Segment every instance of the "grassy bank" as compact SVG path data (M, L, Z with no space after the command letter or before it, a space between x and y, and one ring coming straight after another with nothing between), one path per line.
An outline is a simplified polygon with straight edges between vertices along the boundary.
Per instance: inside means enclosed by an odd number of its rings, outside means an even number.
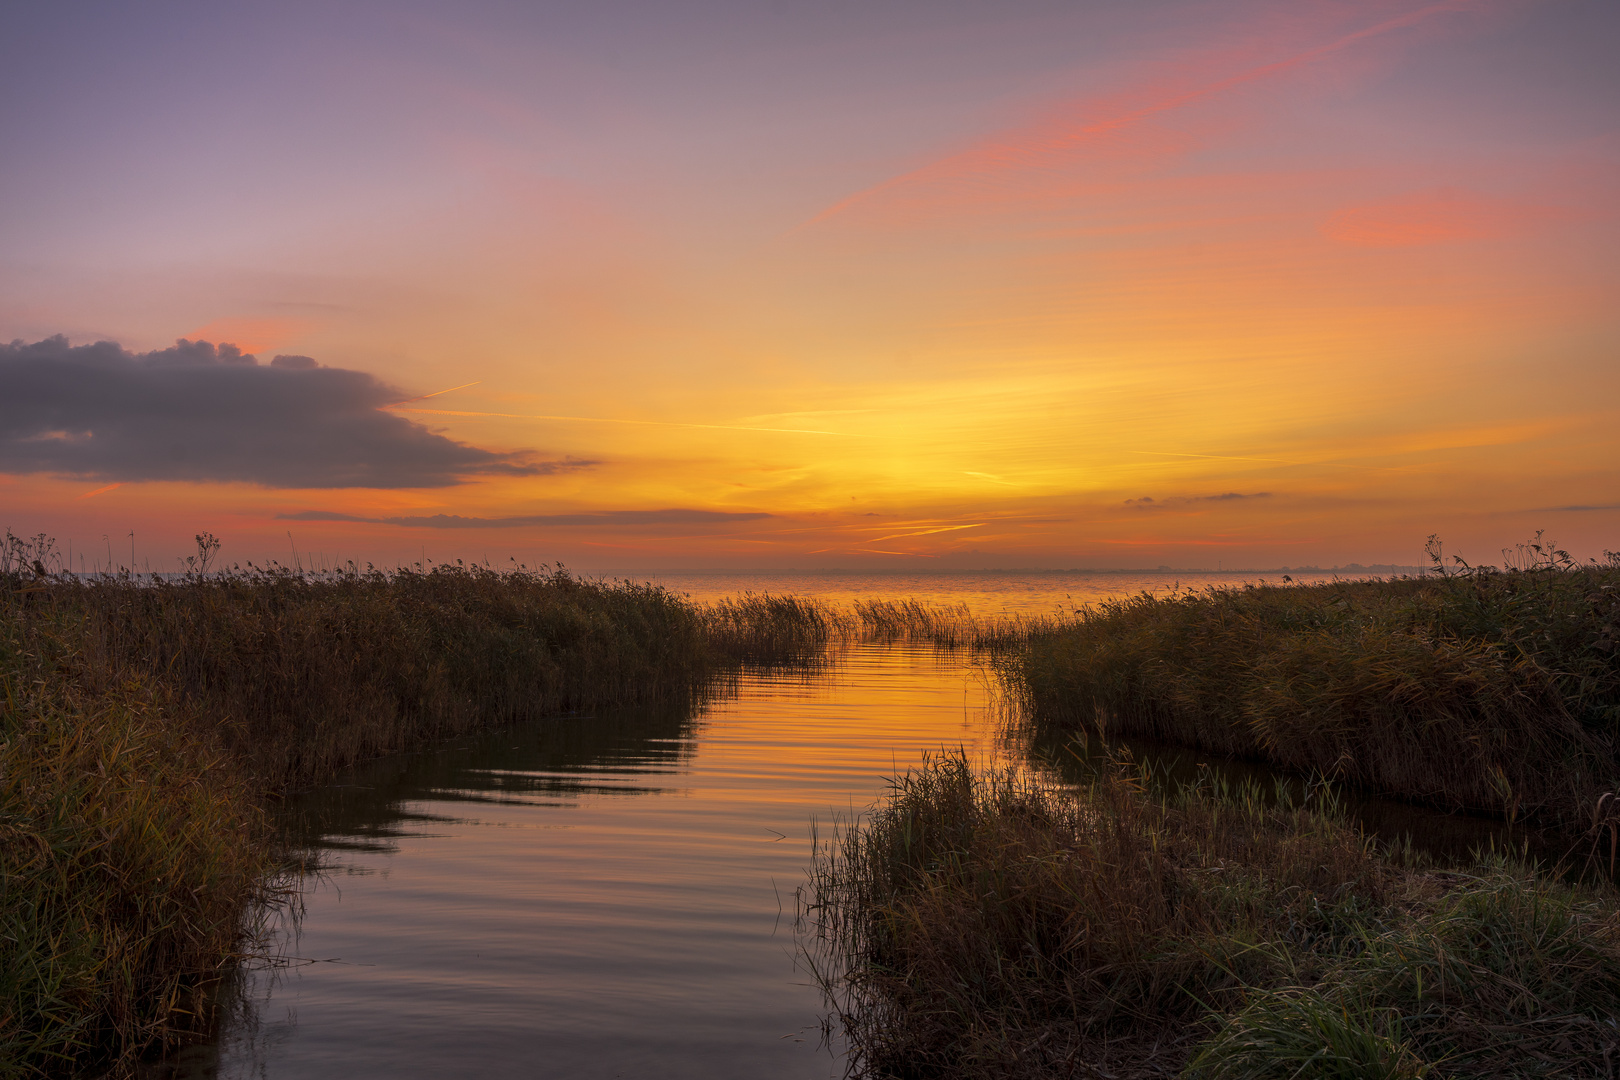
M1620 560L1581 568L1549 551L1534 551L1516 567L1414 579L1252 587L1113 600L1078 613L1072 625L1039 635L1007 662L1007 672L1040 725L1153 737L1335 777L1440 807L1525 815L1569 827L1588 827L1620 776Z
M444 566L425 572L242 570L165 580L110 575L85 582L51 573L49 544L8 538L0 557L0 926L0 1078L127 1070L153 1041L209 1024L199 993L229 963L254 892L273 885L276 854L261 811L283 789L314 784L357 761L529 717L641 703L694 703L738 663L801 659L824 643L829 630L814 608L766 596L700 609L656 587L583 582L560 571Z
M1613 893L1572 887L1497 858L1454 873L1397 864L1346 826L1330 807L1205 787L1155 797L1130 770L1116 770L1078 791L1059 791L1006 775L978 778L962 757L945 755L898 781L884 807L819 851L804 919L813 934L810 954L838 1007L858 1075L877 1077L1132 1077L1249 1078L1610 1077L1620 1062L1620 922Z

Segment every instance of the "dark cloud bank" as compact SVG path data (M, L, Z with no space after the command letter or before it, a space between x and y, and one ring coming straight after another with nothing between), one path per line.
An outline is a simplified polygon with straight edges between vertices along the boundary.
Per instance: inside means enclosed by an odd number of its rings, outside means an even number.
M530 476L589 466L585 461L538 462L461 444L381 409L408 395L367 373L321 366L306 356L278 356L266 365L232 346L182 340L173 348L137 355L110 341L75 347L61 335L32 344L0 345L0 472L62 474L102 480L246 481L274 488L440 488L477 475Z

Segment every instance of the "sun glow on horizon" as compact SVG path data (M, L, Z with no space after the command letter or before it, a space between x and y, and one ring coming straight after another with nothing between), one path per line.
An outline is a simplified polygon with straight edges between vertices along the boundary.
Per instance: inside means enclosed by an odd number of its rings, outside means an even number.
M361 4L310 39L303 7L207 17L198 40L248 42L231 66L209 52L184 79L166 69L168 16L72 32L46 11L21 26L8 80L82 71L76 92L46 91L35 122L4 128L0 340L120 343L116 394L52 372L81 353L9 353L8 384L35 396L0 412L0 525L88 542L134 530L168 560L201 528L225 537L240 559L300 544L384 561L429 547L450 558L498 553L589 566L1197 566L1216 550L1248 564L1416 562L1431 531L1483 556L1543 528L1582 555L1620 546L1620 263L1620 78L1608 60L1620 17L1596 0L1201 4L1177 0L1170 11L1111 4L778 13L749 21L717 2L593 11ZM170 350L176 338L239 348L210 354Z

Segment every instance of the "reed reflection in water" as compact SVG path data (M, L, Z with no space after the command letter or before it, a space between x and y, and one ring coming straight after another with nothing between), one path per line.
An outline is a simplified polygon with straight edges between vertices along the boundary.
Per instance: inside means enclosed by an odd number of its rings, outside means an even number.
M861 810L924 751L963 744L974 755L990 752L997 728L989 682L972 663L921 647L858 646L844 650L822 674L745 674L732 695L691 716L649 712L534 722L440 750L379 761L291 802L289 823L331 866L309 894L297 932L282 943L289 956L312 962L248 975L249 1017L224 1035L220 1073L225 1076L833 1077L843 1074L839 1047L822 1045L822 999L794 958L793 895L809 862L810 821Z

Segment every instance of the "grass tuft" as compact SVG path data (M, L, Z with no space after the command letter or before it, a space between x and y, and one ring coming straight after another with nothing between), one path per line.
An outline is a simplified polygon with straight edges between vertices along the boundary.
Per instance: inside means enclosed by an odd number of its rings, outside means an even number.
M1333 1000L1314 990L1254 991L1247 1006L1202 1050L1188 1068L1188 1075L1206 1080L1295 1080L1304 1076L1326 1080L1413 1080L1431 1075L1433 1067L1419 1060L1406 1038L1400 1012L1375 1006L1363 1000Z

